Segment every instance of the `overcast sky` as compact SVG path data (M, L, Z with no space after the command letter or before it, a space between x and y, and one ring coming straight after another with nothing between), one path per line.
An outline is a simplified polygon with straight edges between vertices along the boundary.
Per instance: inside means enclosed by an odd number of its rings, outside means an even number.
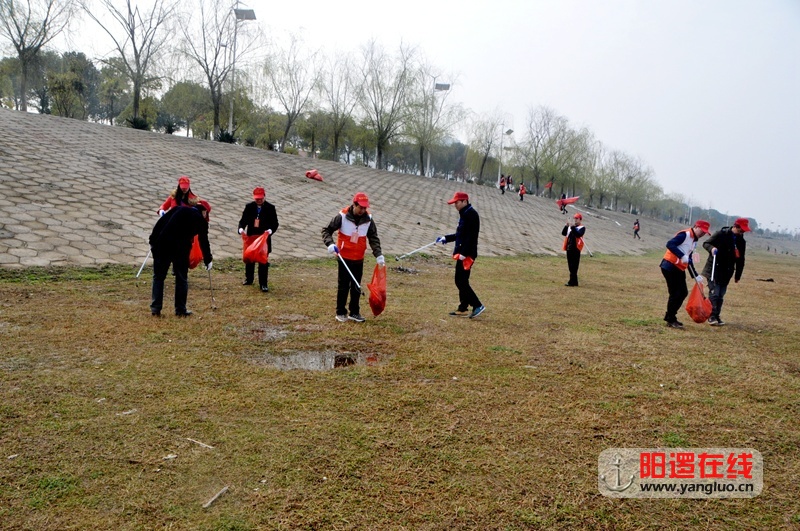
M605 146L639 157L654 169L656 178L667 193L680 192L697 204L737 216L755 217L762 228L800 230L792 211L800 195L800 0L408 0L386 3L364 0L283 2L248 0L239 6L254 9L259 24L271 35L300 33L310 47L353 52L372 37L391 50L402 42L418 46L431 63L456 74L451 97L477 113L505 112L517 139L521 139L529 109L542 105L550 107L577 127L588 127Z
M754 216L764 228L800 228L792 212L800 196L800 0L503 0L481 1L409 0L381 5L372 0L308 1L300 3L251 0L243 4L254 9L259 20L270 30L301 33L309 42L350 51L374 36L387 47L396 47L401 42L418 45L432 63L459 75L452 96L477 113L506 112L515 131L522 132L530 108L545 104L577 126L587 126L606 146L640 157L653 168L664 191L683 193L701 205L734 215Z

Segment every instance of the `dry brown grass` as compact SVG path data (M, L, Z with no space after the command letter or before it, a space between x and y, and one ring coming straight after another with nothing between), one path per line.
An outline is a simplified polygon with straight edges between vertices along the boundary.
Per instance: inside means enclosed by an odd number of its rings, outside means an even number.
M189 307L197 312L190 319L150 318L148 270L135 282L129 269L0 271L0 527L6 529L391 529L647 529L800 529L800 422L800 324L797 319L800 288L797 258L752 254L742 283L730 287L723 316L731 325L719 329L688 323L684 331L668 330L661 320L667 295L656 256L583 258L580 289L567 288L564 258L479 259L472 282L488 309L478 320L447 317L457 302L450 263L433 259L406 262L419 274L390 271L388 311L362 324L334 322L335 262L279 262L271 269L272 291L267 295L240 285L242 265L230 261L212 273L219 310L211 311L207 276L202 270L190 273ZM764 493L751 500L623 500L603 498L597 491L597 456L608 447L754 447L765 458ZM306 351L352 353L372 362L330 371L278 371L266 363L270 356ZM230 489L207 510L200 507L225 485Z

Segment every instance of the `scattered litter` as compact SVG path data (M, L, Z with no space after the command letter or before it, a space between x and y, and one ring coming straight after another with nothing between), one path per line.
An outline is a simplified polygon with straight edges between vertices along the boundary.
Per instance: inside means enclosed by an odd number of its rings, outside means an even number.
M458 377L454 377L456 376L452 377L452 380L457 381L458 379Z
M327 481L329 479L325 476L323 476L322 479L323 481Z
M95 400L97 401L95 402L100 403L106 400L106 398L99 398Z
M525 369L535 369L538 367L530 365L526 365L522 367Z
M138 410L134 408L134 409L129 410L124 412L118 413L116 414L119 416L125 415L129 415L134 413Z
M18 454L14 454L7 457L8 460L9 458L9 460L17 458L20 455Z
M663 388L664 386L664 384L660 384L660 387Z
M229 487L225 486L201 507L206 508L207 508L211 506L215 501L227 491Z
M775 282L773 278L756 278L757 281L768 282Z
M262 479L261 482L263 484L264 484L268 481L266 479Z
M190 438L187 438L187 440L194 443L206 448L210 449L214 449L214 447L201 442Z
M164 461L167 461L171 459L176 459L174 458L178 457L178 456L174 454L169 454L168 456L164 457Z

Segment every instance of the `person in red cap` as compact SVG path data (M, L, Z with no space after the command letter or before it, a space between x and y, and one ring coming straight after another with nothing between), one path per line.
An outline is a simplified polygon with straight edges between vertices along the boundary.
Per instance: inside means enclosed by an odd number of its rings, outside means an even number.
M520 185L518 193L520 197L520 201L524 201L524 197L527 192L527 191L524 185L524 183L523 181Z
M677 320L677 313L688 294L685 271L688 269L692 278L702 286L704 279L701 275L698 275L694 267L692 256L699 238L709 233L710 225L708 221L698 219L693 227L680 231L665 244L667 249L661 262L660 267L667 284L669 295L666 313L664 319L670 328L683 328L683 324Z
M191 191L190 184L190 179L186 176L181 176L178 181L178 186L168 197L161 206L158 212L159 216L163 216L169 210L177 206L195 206L199 200L197 196Z
M712 304L712 313L708 320L710 326L722 326L726 323L719 317L729 282L732 277L737 284L741 278L745 264L746 241L743 236L745 232L751 231L748 218L738 218L732 227L724 227L712 235L703 245L704 249L710 253L703 270L703 275L709 279L709 298Z
M206 269L210 271L212 267L212 256L208 236L208 223L211 206L205 201L200 201L194 207L178 206L171 209L157 221L149 238L154 261L151 305L150 305L152 316L161 317L164 283L170 264L172 264L175 277L175 312L177 316L186 317L193 313L187 309L189 257L195 235L198 238Z
M257 186L253 191L253 201L247 204L244 209L238 225L238 231L239 235L259 236L266 232L270 235L267 240L268 254L272 254L272 235L278 228L279 224L275 207L270 203L265 201L265 189ZM260 290L265 293L269 291L268 282L269 261L265 264L258 263L258 275ZM252 285L254 281L255 263L245 263L245 279L242 285Z
M359 286L363 275L364 257L368 242L378 265L384 266L385 262L376 226L368 210L369 204L368 196L361 191L354 195L351 205L341 210L322 230L322 238L330 253L339 256L337 301L336 302L336 320L345 323L348 319L360 323L366 320L360 313L360 293ZM337 240L334 244L333 234L338 231ZM349 316L347 303L348 293L350 297ZM355 277L355 281L351 278L350 273Z
M478 255L478 240L480 229L480 219L477 212L470 203L468 194L457 191L447 204L453 204L459 213L459 222L455 233L437 237L436 242L442 244L450 242L455 242L453 257L456 261L455 272L455 283L459 292L459 304L456 310L450 313L451 316L468 316L474 319L486 310L470 285L469 280L472 266ZM469 312L469 306L472 306L473 310Z
M573 225L571 226L567 222L562 230L562 236L565 236L562 248L566 253L568 263L569 275L569 279L565 286L571 286L575 287L579 286L577 273L579 268L581 252L584 246L583 236L585 232L585 228L582 224L582 216L579 212L573 215Z

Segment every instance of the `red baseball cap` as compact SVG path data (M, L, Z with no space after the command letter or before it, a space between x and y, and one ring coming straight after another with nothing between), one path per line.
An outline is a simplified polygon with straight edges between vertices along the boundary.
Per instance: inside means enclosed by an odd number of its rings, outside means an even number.
M352 202L361 206L365 208L369 208L369 200L366 194L362 192L359 192L354 195Z
M179 186L182 185L190 186L190 179L186 176L181 176L178 181Z
M702 220L697 220L694 226L699 228L704 231L705 235L710 233L710 224L708 221Z
M749 219L747 218L739 218L735 221L734 225L739 227L743 232L748 232L752 230L749 226Z
M458 201L469 201L469 197L467 193L463 192L455 192L454 196L448 201L448 204L453 204Z
M211 205L205 200L200 200L199 202L198 200L198 205L201 205L209 214L211 210Z
M581 214L580 213L576 213L573 217L574 219L578 219L582 220L583 219Z
M263 187L256 187L253 191L253 198L255 199L264 198L265 196L265 191Z

